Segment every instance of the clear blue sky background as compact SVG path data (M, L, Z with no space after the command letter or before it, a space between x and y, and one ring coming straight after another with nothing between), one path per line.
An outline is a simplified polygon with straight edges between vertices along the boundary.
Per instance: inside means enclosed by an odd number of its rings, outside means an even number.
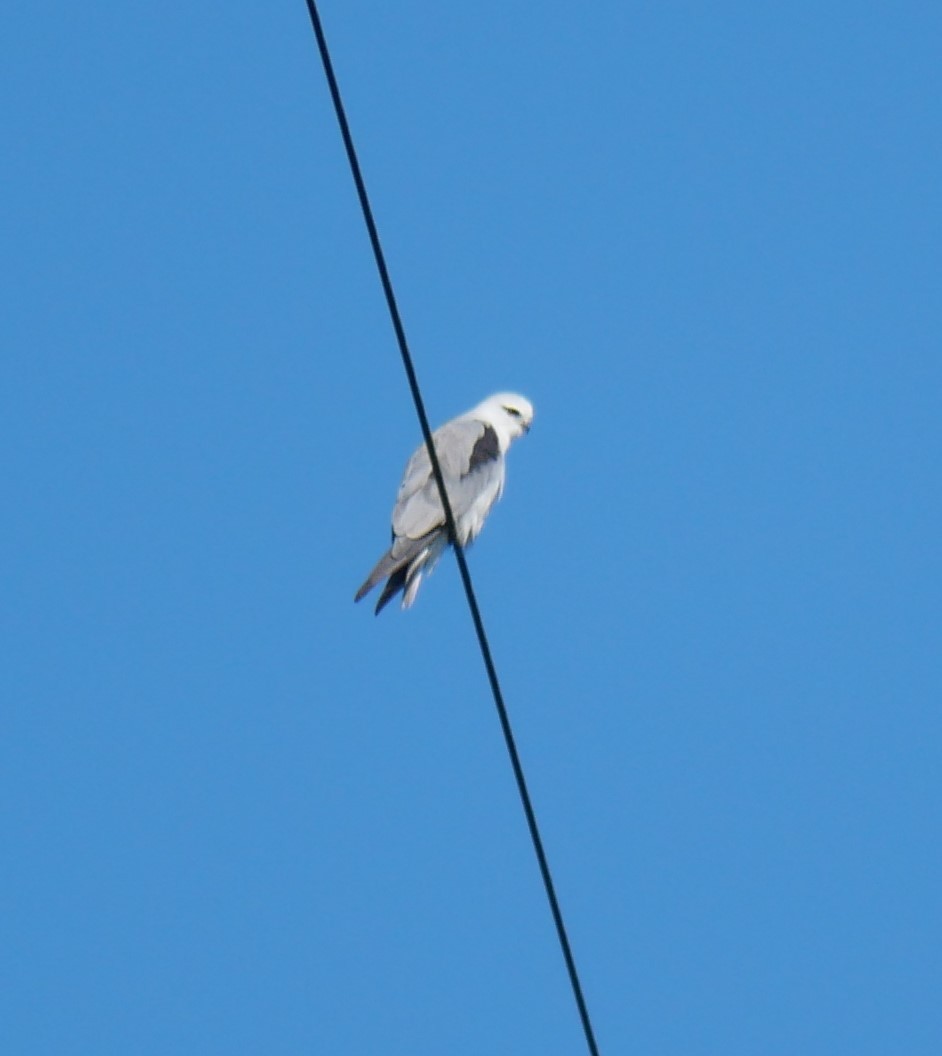
M678 1056L933 1054L942 1051L940 396L942 392L942 8L928 3L435 3L324 3L324 17L432 420L437 424L501 387L523 390L538 408L534 431L512 451L506 495L469 557L603 1053ZM159 5L114 0L92 5L10 5L2 21L2 604L0 1033L10 1055L218 1053L574 1054L584 1046L453 560L444 561L409 614L352 605L352 594L383 548L399 473L419 435L302 2Z

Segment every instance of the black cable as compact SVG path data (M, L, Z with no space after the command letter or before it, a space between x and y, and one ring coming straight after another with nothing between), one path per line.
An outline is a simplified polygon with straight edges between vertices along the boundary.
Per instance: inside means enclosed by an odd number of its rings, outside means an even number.
M599 1056L587 1008L524 775L463 549L459 544L455 522L394 293L326 42L315 0L307 0L307 6L347 155L407 377L444 510L449 536L452 543L524 811L588 1047L592 1056Z

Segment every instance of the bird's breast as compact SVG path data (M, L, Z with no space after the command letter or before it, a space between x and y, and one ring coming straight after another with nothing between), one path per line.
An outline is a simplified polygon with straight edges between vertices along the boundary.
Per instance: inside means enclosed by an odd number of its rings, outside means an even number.
M502 479L496 479L476 497L469 507L458 519L457 527L459 539L462 546L466 546L475 539L482 529L485 521L492 507L499 497L502 489Z

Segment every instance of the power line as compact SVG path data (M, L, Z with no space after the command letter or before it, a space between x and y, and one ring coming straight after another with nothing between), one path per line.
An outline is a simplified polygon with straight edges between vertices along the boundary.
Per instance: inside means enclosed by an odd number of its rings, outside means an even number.
M599 1056L592 1026L529 793L464 553L459 543L453 514L396 300L336 78L315 0L306 0L311 21L340 130L399 348L445 515L447 528L453 547L522 804L586 1040L591 1056Z

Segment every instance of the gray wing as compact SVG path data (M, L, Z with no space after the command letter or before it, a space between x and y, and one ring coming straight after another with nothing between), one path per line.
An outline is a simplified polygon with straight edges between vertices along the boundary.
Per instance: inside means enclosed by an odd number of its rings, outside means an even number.
M457 419L435 430L433 438L454 515L457 521L469 510L473 502L500 472L500 450L496 433L490 425L474 419ZM407 464L392 515L393 538L421 539L445 523L444 512L425 443L414 452Z

